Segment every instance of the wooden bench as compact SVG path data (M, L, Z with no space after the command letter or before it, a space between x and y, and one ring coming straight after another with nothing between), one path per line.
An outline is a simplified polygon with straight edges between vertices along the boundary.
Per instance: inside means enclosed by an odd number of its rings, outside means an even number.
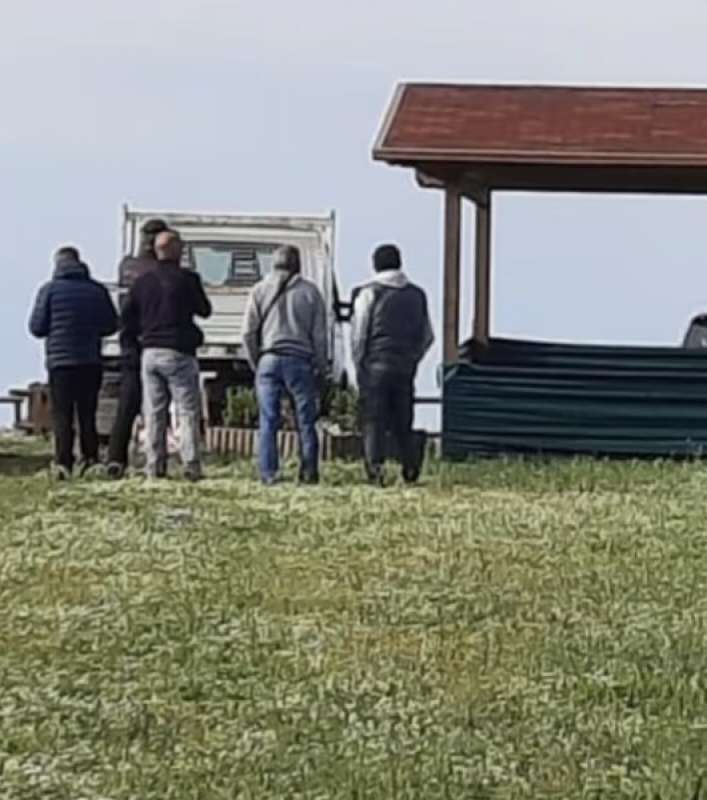
M11 389L6 396L0 398L0 403L13 405L15 410L15 428L31 435L46 435L51 432L52 427L51 416L51 406L49 390L45 384L34 383L25 389Z
M0 405L12 405L14 408L14 428L19 430L22 426L22 407L29 394L12 391L6 396L0 396Z

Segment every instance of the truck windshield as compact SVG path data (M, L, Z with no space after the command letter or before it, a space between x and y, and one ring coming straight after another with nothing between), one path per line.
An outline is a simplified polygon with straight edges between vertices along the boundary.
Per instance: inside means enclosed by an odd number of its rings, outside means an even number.
M194 242L185 244L183 258L183 266L197 271L206 285L213 286L252 286L271 271L275 251L280 245L269 243L208 242L210 243Z

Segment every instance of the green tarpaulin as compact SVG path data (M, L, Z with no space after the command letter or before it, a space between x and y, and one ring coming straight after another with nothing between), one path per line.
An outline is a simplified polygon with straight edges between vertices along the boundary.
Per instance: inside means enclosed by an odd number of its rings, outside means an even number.
M630 457L688 456L707 454L707 350L668 348L567 345L494 339L486 350L480 350L445 369L443 396L443 452L446 458L463 459L473 455L516 454L585 454Z

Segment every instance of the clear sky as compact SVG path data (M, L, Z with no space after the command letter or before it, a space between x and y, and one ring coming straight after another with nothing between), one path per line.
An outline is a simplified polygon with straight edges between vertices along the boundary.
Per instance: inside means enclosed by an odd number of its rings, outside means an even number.
M702 0L594 0L590 3L561 0L360 0L356 3L315 0L81 0L6 2L0 12L0 222L3 241L0 391L43 376L41 349L25 332L32 294L49 273L51 252L61 243L78 243L97 277L113 277L117 255L120 204L180 210L318 212L335 208L339 219L337 270L346 289L368 276L372 246L386 239L400 243L410 275L428 290L437 321L440 312L441 196L417 188L410 172L371 162L371 145L396 82L405 79L621 85L707 86L707 4ZM707 309L707 200L695 199L510 195L498 198L494 231L493 333L506 335L596 342L678 343L693 312ZM432 390L438 349L427 360L420 386Z

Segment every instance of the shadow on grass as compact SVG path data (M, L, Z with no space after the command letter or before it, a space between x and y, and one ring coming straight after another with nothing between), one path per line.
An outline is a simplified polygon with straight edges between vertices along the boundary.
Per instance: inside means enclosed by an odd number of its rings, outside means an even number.
M0 453L0 476L27 476L32 475L44 470L48 469L51 463L51 456L47 454L29 454L7 453Z

